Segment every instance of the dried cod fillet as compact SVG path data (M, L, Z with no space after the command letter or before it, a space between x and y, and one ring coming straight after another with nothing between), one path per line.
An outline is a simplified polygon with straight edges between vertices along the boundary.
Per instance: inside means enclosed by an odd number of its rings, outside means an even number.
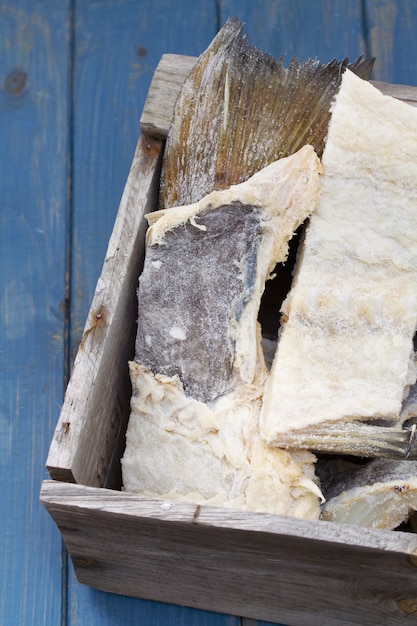
M330 117L330 104L340 85L343 72L347 66L363 78L368 78L374 62L373 58L360 58L348 66L348 59L322 64L314 58L302 63L293 57L286 69L281 59L276 59L252 46L242 34L243 25L236 19L231 19L223 27L207 49L199 58L184 83L177 101L165 151L161 181L161 208L194 203L214 189L225 189L246 179L275 160L297 152L303 146L310 143L321 157Z
M376 459L363 466L338 473L331 463L327 473L332 476L328 486L324 477L321 481L327 501L323 504L322 520L352 524L383 529L394 529L408 520L410 514L417 509L417 462L403 461L391 461L384 459Z
M267 442L274 445L302 446L304 439L330 424L338 425L343 439L343 422L383 420L386 425L398 423L403 399L416 379L413 342L417 319L417 109L382 94L370 84L346 70L334 105L322 162L324 171L321 201L309 224L300 256L293 287L282 308L284 322L265 395L261 418L262 430ZM358 454L358 447L349 452Z
M194 205L174 208L149 215L151 226L148 232L144 270L140 279L138 332L135 363L130 364L133 391L125 452L122 462L124 488L154 497L187 500L199 504L206 503L313 518L319 515L319 491L314 478L314 455L306 451L296 452L268 449L259 434L259 414L267 370L263 359L257 314L265 282L277 262L286 258L288 242L297 226L313 211L318 201L320 162L311 146L305 146L297 154L272 164L247 181L224 191L214 192Z
M311 146L305 146L296 154L268 166L243 183L222 191L213 192L195 204L152 213L148 216L151 226L148 231L145 264L139 283L139 311L136 347L136 360L155 373L171 376L178 375L187 394L203 402L212 401L235 386L237 380L249 384L254 380L257 366L257 315L265 283L277 263L285 261L288 251L288 243L297 227L311 214L317 204L320 190L319 173L321 166Z

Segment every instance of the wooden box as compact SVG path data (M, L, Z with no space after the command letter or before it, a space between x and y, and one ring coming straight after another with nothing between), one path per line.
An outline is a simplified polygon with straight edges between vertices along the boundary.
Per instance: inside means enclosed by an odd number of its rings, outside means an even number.
M79 581L101 590L299 626L364 624L417 624L417 535L412 533L379 531L325 522L312 522L271 515L153 500L121 491L120 459L123 452L131 392L127 362L133 357L137 309L136 290L144 252L145 214L156 208L162 152L177 93L195 58L166 54L157 67L141 119L141 134L106 255L47 461L51 479L42 484L41 500L62 533ZM412 103L417 103L417 88L378 84L379 89Z

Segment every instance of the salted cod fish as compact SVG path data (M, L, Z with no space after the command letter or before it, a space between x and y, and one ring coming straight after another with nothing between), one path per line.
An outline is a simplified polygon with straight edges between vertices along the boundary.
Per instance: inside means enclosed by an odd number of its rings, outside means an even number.
M319 503L320 493L314 475L314 455L307 451L294 452L267 448L260 436L258 422L264 385L268 374L261 348L260 328L256 318L265 283L276 263L286 259L289 240L298 226L316 207L320 190L320 162L311 146L305 146L296 154L273 163L244 182L223 191L214 191L196 204L150 213L144 267L139 286L139 320L135 362L130 363L132 386L131 410L122 465L124 489L152 497L260 511L317 519L320 511Z
M261 417L261 432L269 444L281 446L305 446L321 450L319 433L329 433L343 438L343 424L365 421L370 424L382 421L386 425L398 423L403 400L416 378L413 342L417 317L417 109L380 93L375 87L346 70L332 109L332 115L322 161L324 171L322 192L319 206L311 218L300 254L292 289L282 307L283 323L269 381L266 386Z
M321 485L326 499L322 511L322 520L358 525L367 527L392 530L407 522L411 514L417 510L417 461L394 461L386 459L375 459L362 466L358 466L352 463L346 463L342 459L326 462L320 473Z

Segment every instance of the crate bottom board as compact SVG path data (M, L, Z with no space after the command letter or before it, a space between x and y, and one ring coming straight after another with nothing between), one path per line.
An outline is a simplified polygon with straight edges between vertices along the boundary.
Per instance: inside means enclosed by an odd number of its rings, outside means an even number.
M139 495L46 480L42 485L41 500L59 528L73 561L76 574L80 582L105 591L264 620L309 626L316 625L318 615L322 624L417 624L417 537L410 533L371 530L325 522L314 522L264 514L144 499Z

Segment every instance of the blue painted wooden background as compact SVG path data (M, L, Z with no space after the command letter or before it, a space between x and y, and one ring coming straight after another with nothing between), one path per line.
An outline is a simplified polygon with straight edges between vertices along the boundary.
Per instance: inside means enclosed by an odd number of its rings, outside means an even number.
M137 140L138 120L153 72L163 52L199 55L228 17L237 16L245 23L250 42L278 56L318 57L323 61L366 54L377 56L374 79L417 86L417 2L410 0L161 0L12 0L0 3L0 461L2 491L0 499L0 625L109 626L132 624L144 626L260 626L261 622L106 594L78 585L61 543L60 535L38 500L47 452L59 412L70 367L80 337Z

